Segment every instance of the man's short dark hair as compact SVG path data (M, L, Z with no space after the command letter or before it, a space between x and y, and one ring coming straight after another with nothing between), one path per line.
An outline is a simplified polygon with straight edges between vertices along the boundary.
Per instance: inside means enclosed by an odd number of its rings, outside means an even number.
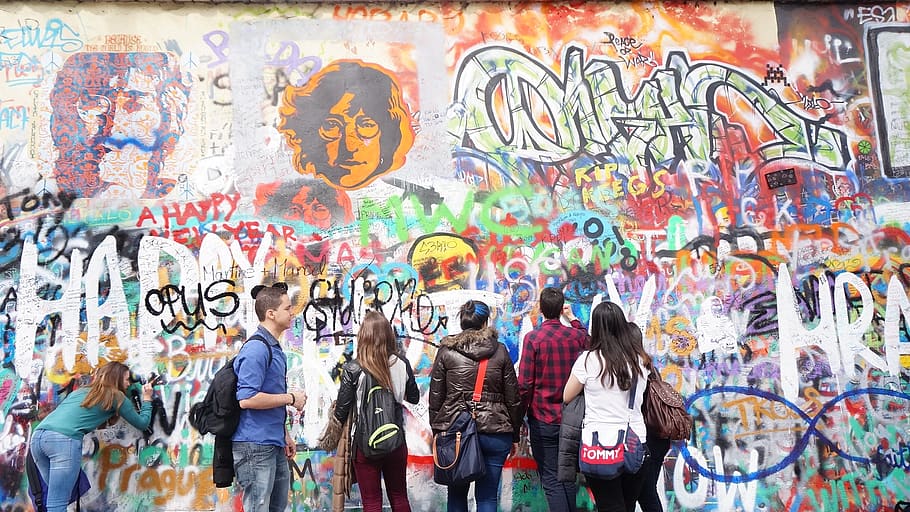
M539 302L541 312L546 319L557 319L561 315L565 300L563 292L557 288L548 287L541 290Z
M259 285L255 286L251 291L251 295L255 302L254 306L257 317L260 322L265 320L267 311L277 309L281 303L282 297L288 293L288 287L286 283L278 282L271 286Z

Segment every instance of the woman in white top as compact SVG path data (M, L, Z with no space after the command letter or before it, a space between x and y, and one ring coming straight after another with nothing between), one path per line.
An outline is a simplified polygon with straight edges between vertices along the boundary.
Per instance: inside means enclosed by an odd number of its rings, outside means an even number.
M571 373L564 390L564 401L569 402L583 391L585 395L585 414L582 429L582 443L591 443L594 431L598 433L599 440L605 445L615 443L621 429L625 429L627 424L643 441L647 433L641 410L641 406L651 364L650 357L643 348L640 335L636 336L633 330L638 327L629 323L620 307L612 302L604 302L597 305L592 312L590 350L583 351L573 366ZM644 481L644 473L640 471L635 474L623 474L617 478L608 480L586 476L588 486L591 490L598 511L633 512ZM632 387L633 379L637 379L633 408L629 409L629 394Z

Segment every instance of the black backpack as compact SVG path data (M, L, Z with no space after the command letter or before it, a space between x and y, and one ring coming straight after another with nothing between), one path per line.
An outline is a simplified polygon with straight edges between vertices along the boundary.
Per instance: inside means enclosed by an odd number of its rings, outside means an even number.
M396 400L392 391L380 385L369 372L363 369L363 398L360 404L356 425L356 437L358 441L358 446L367 458L376 458L389 454L404 443L403 414L402 407Z
M233 367L235 356L216 372L203 400L194 404L189 411L189 424L202 434L210 433L219 436L232 436L238 427L241 409L236 396L238 378ZM268 366L272 363L272 348L262 336L254 335L247 342L257 339L263 342L269 350Z

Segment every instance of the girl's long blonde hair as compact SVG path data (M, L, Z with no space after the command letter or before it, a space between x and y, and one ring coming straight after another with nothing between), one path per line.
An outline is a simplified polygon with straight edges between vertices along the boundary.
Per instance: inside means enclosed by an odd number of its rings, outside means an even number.
M87 409L97 405L106 410L118 410L125 397L125 390L123 386L124 376L128 375L130 370L127 366L119 362L109 362L96 370L89 390L81 405Z
M378 311L368 311L365 316L357 336L357 352L356 357L361 367L372 375L379 384L388 389L392 389L391 374L389 364L389 357L397 352L396 337L389 321Z

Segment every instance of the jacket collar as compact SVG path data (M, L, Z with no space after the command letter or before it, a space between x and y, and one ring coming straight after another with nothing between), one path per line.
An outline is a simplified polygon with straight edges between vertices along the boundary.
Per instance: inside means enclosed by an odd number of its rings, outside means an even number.
M447 336L441 341L441 346L455 350L474 360L480 360L492 357L498 347L498 333L491 327L486 327L482 329L469 329L455 335Z

